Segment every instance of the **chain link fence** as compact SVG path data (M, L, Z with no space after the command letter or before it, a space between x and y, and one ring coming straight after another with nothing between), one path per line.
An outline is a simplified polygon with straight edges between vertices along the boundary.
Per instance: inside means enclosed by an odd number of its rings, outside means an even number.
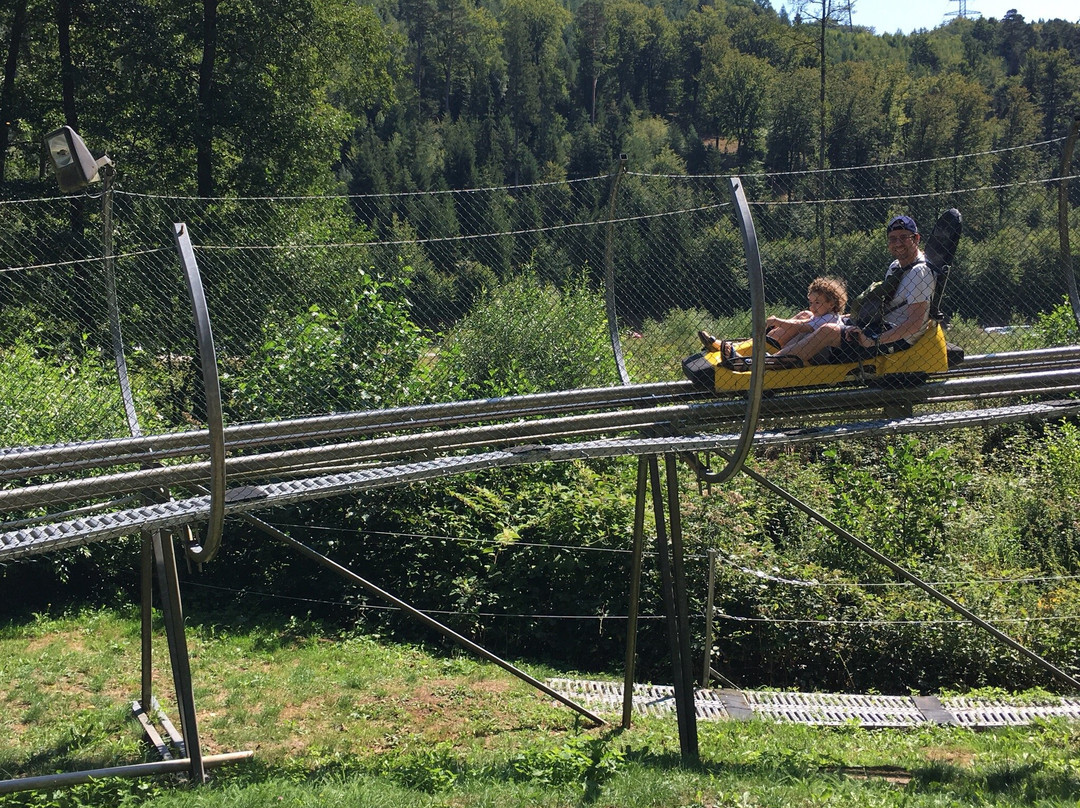
M747 262L726 176L654 176L629 169L604 176L517 187L316 198L197 199L127 193L121 184L97 195L0 201L0 447L31 446L125 437L130 431L114 361L123 353L139 429L147 435L201 429L206 425L191 306L172 235L173 222L184 222L195 247L214 331L226 424L236 425L313 415L494 398L513 394L618 387L622 382L607 323L614 312L626 376L632 384L682 381L682 360L703 349L696 332L745 337L751 328ZM895 214L909 214L926 234L942 210L958 208L965 225L944 298L948 339L971 356L1079 343L1067 298L1071 269L1062 254L1058 216L1064 139L974 155L849 169L742 177L760 246L767 311L784 317L805 309L810 280L823 274L843 279L851 296L884 275L889 262L884 223ZM1072 183L1068 208L1073 233L1078 185ZM109 297L114 286L118 318L110 318Z

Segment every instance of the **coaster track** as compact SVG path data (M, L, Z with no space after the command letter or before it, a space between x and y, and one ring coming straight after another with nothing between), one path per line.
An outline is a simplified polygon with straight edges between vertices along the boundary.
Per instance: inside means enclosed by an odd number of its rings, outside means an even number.
M227 516L364 489L432 479L478 470L541 462L733 448L738 437L733 431L746 412L744 397L719 398L684 381L428 405L242 425L224 429ZM12 448L0 451L0 512L9 516L0 533L0 562L149 529L172 528L209 519L208 498L201 490L210 480L209 434L202 430L43 447ZM970 357L966 366L914 387L886 389L853 384L833 389L807 389L778 393L761 400L761 422L752 441L759 447L883 434L936 431L1075 414L1080 401L1066 398L1080 389L1080 347ZM150 489L178 489L176 501L109 510L108 503ZM103 512L72 517L69 510L95 502L105 503ZM28 517L35 509L62 509L52 517ZM882 407L905 412L898 417L881 417Z

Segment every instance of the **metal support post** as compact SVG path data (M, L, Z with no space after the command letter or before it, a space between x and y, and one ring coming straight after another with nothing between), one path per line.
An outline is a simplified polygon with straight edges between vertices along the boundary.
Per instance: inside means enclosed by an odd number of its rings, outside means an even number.
M1080 326L1080 291L1078 291L1076 276L1073 267L1069 237L1070 225L1070 207L1068 199L1068 183L1075 146L1080 132L1080 115L1075 115L1072 121L1062 154L1058 187L1058 221L1060 258L1075 322Z
M623 697L622 729L629 729L631 725L631 717L633 705L633 689L635 678L636 650L637 631L640 605L640 587L643 563L644 543L644 523L648 478L648 462L645 456L639 456L633 535L632 562L630 581Z
M683 750L683 757L698 762L698 744L694 682L690 638L689 602L681 524L681 516L676 454L668 453L665 457L674 596L679 634L679 674L681 678L681 695L677 706L685 712L685 722L687 742Z
M649 457L649 469L656 526L656 545L663 592L663 601L669 636L670 657L672 661L673 681L681 754L684 762L697 763L698 751L693 689L686 693L686 683L689 679L685 669L689 661L685 659L680 628L681 624L671 553L668 548L667 528L665 523L664 490L661 485L658 460L655 455Z
M708 687L711 680L711 661L713 646L713 630L714 608L715 580L716 552L715 548L710 548L708 552L707 599L706 605L704 661L701 682L703 688Z
M184 742L184 753L190 761L190 774L194 783L203 783L206 777L199 739L189 658L185 634L174 548L171 534L162 535L162 531L154 531L152 537L160 594L161 603Z

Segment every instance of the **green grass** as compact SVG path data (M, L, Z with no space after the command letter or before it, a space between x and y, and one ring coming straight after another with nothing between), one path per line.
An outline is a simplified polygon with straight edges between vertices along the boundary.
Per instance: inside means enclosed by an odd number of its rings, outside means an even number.
M981 733L953 727L898 731L806 727L759 722L699 722L701 764L682 766L674 717L639 719L629 731L585 726L573 713L488 663L357 634L334 635L302 620L251 622L239 627L189 616L189 637L204 753L254 749L252 762L215 769L208 787L196 788L165 776L137 781L111 780L50 792L25 792L0 799L2 806L378 806L412 808L431 806L968 806L1075 805L1080 799L1080 726L1057 721ZM11 623L0 628L0 777L23 776L152 760L126 710L138 690L138 615L94 611ZM158 696L169 715L176 718L167 666L162 660L155 672ZM574 673L525 666L537 678ZM165 659L162 639L155 653Z

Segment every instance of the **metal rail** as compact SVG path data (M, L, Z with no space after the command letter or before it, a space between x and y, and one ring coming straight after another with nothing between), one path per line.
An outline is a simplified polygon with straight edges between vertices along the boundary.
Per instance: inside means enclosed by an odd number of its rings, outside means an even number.
M749 455L760 416L763 391L766 320L764 301L764 281L756 232L746 199L742 183L738 178L730 178L730 186L746 258L751 299L753 348L752 353L752 365L743 426L738 445L732 453L724 469L716 473L719 480L725 480L737 473Z
M38 790L61 787L68 787L110 777L135 778L167 773L183 773L189 771L192 764L189 758L181 758L146 763L29 777L0 781L0 794L8 794L21 791ZM202 761L205 768L211 768L252 758L254 753L250 751L205 756Z
M185 549L188 556L199 563L211 560L219 549L223 533L226 484L224 422L216 355L209 314L199 272L190 238L185 223L175 223L174 234L192 304L203 383L209 441L209 472L211 495L211 512L204 541L200 543L189 543Z
M230 426L224 429L224 439L229 452L237 454L274 446L360 438L381 433L433 430L473 422L493 424L524 418L558 417L598 410L654 409L682 404L695 404L717 421L739 419L745 415L745 400L737 396L721 398L688 382L670 382L414 406ZM855 407L880 407L886 400L908 404L935 403L943 390L963 395L1022 395L1030 390L1026 383L1067 391L1068 381L1041 373L1080 369L1080 346L969 356L962 366L917 387L885 391L860 385L781 391L762 401L761 417L775 419L833 412L844 413ZM60 474L91 468L97 470L143 462L152 454L155 460L208 454L211 446L207 429L55 445L0 448L0 480Z
M537 445L462 455L452 455L404 463L383 465L239 488L226 499L226 516L369 489L434 479L461 473L536 463L721 449L731 451L738 445L739 435L699 432L682 435L669 433L652 436ZM207 520L210 515L210 497L195 497L0 533L0 560L19 558L124 535L140 530L165 529ZM1080 413L1080 399L922 415L788 430L758 431L755 441L763 447L846 439L886 434L923 433L1022 421L1063 417Z
M487 450L535 442L569 441L584 436L610 436L613 440L628 433L646 431L656 434L689 434L715 428L745 415L745 402L735 399L690 401L663 406L660 398L650 392L643 407L639 398L631 408L426 431L227 457L225 464L228 476L245 481L273 477L301 477L329 464L398 462L421 455L450 455L456 452ZM761 418L782 421L796 415L801 418L880 408L884 402L929 406L965 401L987 401L1018 396L1061 395L1080 391L1080 368L1073 367L1031 373L1011 372L946 379L913 388L885 391L863 387L796 393L774 397L762 402ZM0 491L0 512L78 503L95 498L111 498L152 487L188 486L203 482L212 472L212 462L198 461L23 486ZM56 473L64 467L62 463L44 461L67 452L66 447L52 454L47 450L35 450L35 463L27 464L28 456L2 474L9 479L33 478ZM314 441L324 436L318 432L289 434L289 441ZM106 459L94 468L104 468L118 461ZM520 398L527 411L534 411L526 397ZM477 413L460 419L456 423L476 420ZM128 463L138 455L120 455ZM81 454L87 446L72 447ZM157 436L147 438L157 446ZM403 430L403 420L394 425ZM948 422L948 412L940 416Z

